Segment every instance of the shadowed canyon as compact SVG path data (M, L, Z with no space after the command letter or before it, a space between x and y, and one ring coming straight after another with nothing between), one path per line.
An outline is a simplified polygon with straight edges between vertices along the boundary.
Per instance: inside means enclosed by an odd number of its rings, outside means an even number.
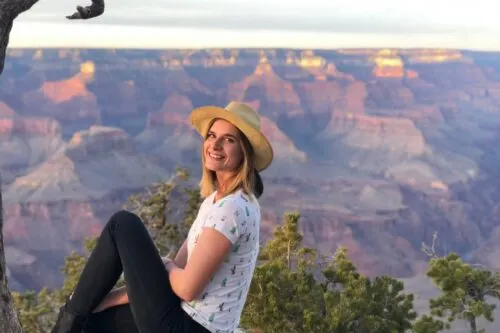
M0 163L5 215L4 233L11 288L15 290L61 285L60 265L71 250L81 250L83 237L98 234L108 217L124 204L128 196L159 180L168 179L178 165L190 168L195 182L200 172L200 139L186 121L192 108L207 104L224 105L230 100L244 101L255 107L263 117L262 126L274 146L276 160L263 174L266 190L261 202L263 209L263 239L269 236L285 211L300 210L305 244L316 247L325 254L332 253L340 245L347 246L360 271L371 276L382 274L408 278L425 273L427 259L420 249L422 242L431 242L433 232L439 232L438 250L442 253L456 251L466 259L496 269L500 267L500 174L497 144L500 138L500 53L430 49L288 50L280 49L140 50L11 49L0 82Z

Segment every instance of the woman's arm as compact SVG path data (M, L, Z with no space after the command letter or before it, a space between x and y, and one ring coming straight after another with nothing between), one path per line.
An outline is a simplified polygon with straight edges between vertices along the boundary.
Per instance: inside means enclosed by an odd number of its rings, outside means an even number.
M197 297L202 292L231 250L233 245L237 242L240 236L239 227L244 221L245 213L237 202L231 200L222 205L214 206L206 219L210 223L203 227L202 231L197 237L197 242L190 254L189 259L183 268L178 267L174 261L170 261L166 266L169 273L169 278L171 286L175 294L185 301L191 301Z
M230 250L232 245L228 238L216 230L206 227L200 236L191 256L189 261L184 268L180 268L172 260L165 265L169 273L169 278L173 291L182 299L186 301L191 301L196 298L206 285L217 270Z
M117 288L112 290L96 308L93 312L96 313L96 312L100 312L106 309L111 307L129 303L128 295L127 293L126 286L122 286L124 287Z

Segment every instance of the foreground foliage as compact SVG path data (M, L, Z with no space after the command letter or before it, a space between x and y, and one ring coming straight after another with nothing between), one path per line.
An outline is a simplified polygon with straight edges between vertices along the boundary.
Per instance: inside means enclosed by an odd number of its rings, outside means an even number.
M429 303L430 312L419 317L414 308L414 295L405 291L404 284L398 280L384 275L371 279L360 274L351 260L346 248L340 246L331 257L322 256L314 249L303 246L300 230L300 212L289 212L284 215L282 224L277 227L273 235L261 249L258 263L241 320L241 327L248 332L299 333L327 332L346 333L368 332L373 333L436 333L448 328L454 320L463 320L469 324L471 333L483 332L477 326L477 319L483 317L490 321L494 320L492 298L500 299L500 275L464 263L455 253L444 257L434 256L429 263L428 276L441 291L440 295ZM151 231L152 236L161 254L173 256L182 243L196 216L201 200L198 188L186 186L190 176L185 170L179 169L174 177L168 181L154 184L143 193L130 197L126 207L139 215ZM26 333L48 332L53 324L57 310L74 288L88 256L98 240L94 238L85 241L86 255L74 253L67 257L62 271L65 277L64 284L60 289L52 290L45 288L38 292L13 293L15 305Z
M390 277L381 277L371 280L359 274L349 257L347 249L342 247L337 250L331 260L318 255L314 249L301 246L302 236L299 231L300 214L296 213L289 213L284 216L283 224L276 229L274 236L264 247L261 252L262 263L257 267L242 320L242 326L249 332L308 332L370 332L374 333L405 332L412 327L412 321L417 317L413 309L413 295L404 293L404 284Z
M453 253L445 257L431 259L430 268L427 274L434 282L442 292L440 296L430 301L430 305L431 313L442 318L446 318L448 324L458 319L466 321L470 329L470 333L485 333L485 329L478 329L477 319L482 317L491 322L494 321L493 313L495 306L491 301L494 299L500 299L500 273L494 273L486 269L474 267L466 263L459 257Z

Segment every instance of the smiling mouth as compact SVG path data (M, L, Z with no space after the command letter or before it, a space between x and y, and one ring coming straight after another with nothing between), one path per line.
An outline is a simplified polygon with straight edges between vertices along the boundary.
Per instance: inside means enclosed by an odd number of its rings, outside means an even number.
M212 159L216 161L220 161L224 159L224 156L223 155L214 153L208 152L208 156Z

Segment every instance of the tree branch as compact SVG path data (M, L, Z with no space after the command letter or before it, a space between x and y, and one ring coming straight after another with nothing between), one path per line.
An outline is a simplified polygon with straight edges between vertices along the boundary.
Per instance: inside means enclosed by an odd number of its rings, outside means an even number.
M5 62L6 52L9 41L9 37L13 26L13 21L22 13L32 8L39 0L0 0L0 76L3 72ZM71 16L67 16L68 19L90 19L99 16L104 12L105 6L104 0L92 0L92 4L85 7L77 6L77 12Z
M14 19L20 14L25 11L29 10L38 0L0 0L0 74L2 74L4 67L7 47L9 42L9 36L12 29Z
M12 26L13 20L6 17L7 15L2 12L0 12L0 74L3 72L6 53L7 46L9 41L9 35L12 28ZM0 9L1 11L1 6Z
M422 242L422 245L421 250L430 258L439 258L439 256L437 255L435 247L437 242L438 234L439 233L435 232L434 231L432 239L432 243L430 246L428 245L424 242Z
M0 13L4 13L9 15L8 16L12 20L13 20L20 14L30 9L34 4L38 2L38 0L0 0Z

